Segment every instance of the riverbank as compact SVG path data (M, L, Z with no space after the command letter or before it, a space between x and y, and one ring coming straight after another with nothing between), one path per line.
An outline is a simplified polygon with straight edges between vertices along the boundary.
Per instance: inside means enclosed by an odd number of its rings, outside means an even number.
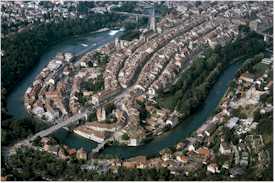
M121 17L108 14L100 15L97 14L80 20L65 20L64 22L57 24L42 24L35 27L29 32L18 33L11 38L4 38L2 41L2 47L4 51L4 56L2 56L2 74L6 76L3 78L2 85L7 91L11 91L12 88L27 75L30 70L32 70L33 66L37 65L36 62L40 59L43 52L51 46L57 43L57 41L61 41L71 36L80 34L92 31L97 31L103 27L113 27L115 22L122 19ZM67 25L75 25L69 29L68 29ZM19 62L22 65L19 68ZM17 47L13 47L14 44ZM5 66L9 65L9 67Z
M144 145L136 147L129 147L115 146L117 145L106 147L102 152L102 154L105 155L111 154L118 157L123 158L129 158L134 156L143 155L150 156L158 154L161 149L168 147L172 147L192 133L196 129L208 118L208 116L214 112L219 102L227 88L230 82L234 77L234 75L237 71L240 65L236 63L232 65L222 73L218 80L209 93L204 105L195 113L183 121L175 128L165 133L160 136L153 139L148 143ZM67 131L61 129L52 135L56 138L61 142L73 148L79 148L83 147L87 152L90 152L92 148L96 147L97 143L87 140L77 135Z
M115 40L116 37L119 37L124 33L121 31L114 35L109 35L110 29L109 31L105 31L97 33L91 33L85 34L81 36L68 39L61 43L50 48L45 54L41 56L41 58L37 64L33 69L13 90L7 97L7 108L9 113L14 117L18 119L24 118L27 113L25 109L23 100L24 98L24 94L27 89L31 85L35 78L48 63L57 53L62 52L70 52L76 55L78 54L82 54L89 51L94 50L110 42ZM84 42L89 46L85 47L81 45ZM93 44L96 43L96 45Z
M212 65L217 62L218 65L221 57L223 64L219 66L220 71L218 73L215 68L214 74L210 74L212 78L207 82L209 86L206 93L206 99L197 106L196 110L193 115L189 116L176 127L168 132L163 134L146 144L136 147L122 147L114 145L114 146L107 147L103 150L101 154L112 154L118 157L123 158L127 158L140 155L151 156L155 155L161 150L165 148L174 146L177 143L189 135L205 121L211 114L215 112L217 106L224 93L218 93L221 95L217 95L211 94L218 92L214 90L225 92L229 84L234 77L234 75L237 71L237 67L241 64L240 63L232 64L232 60L239 57L241 55L251 54L260 51L263 47L262 41L263 43L262 37L254 33L249 33L247 37L236 39L238 40L228 44L224 47L219 49L213 53ZM253 48L250 43L255 41L259 43L259 46ZM219 73L225 69L222 75L225 73L228 74L227 78L217 75ZM85 148L85 144L80 143L79 141L78 146L80 144L84 145L82 147L89 152L91 150ZM235 49L242 44L242 50ZM202 66L201 61L200 63L198 59L197 65ZM199 79L201 71L197 71ZM187 102L183 99L181 102L184 104ZM201 93L196 86L197 93ZM228 67L229 69L231 73L227 73ZM69 138L70 134L66 134L67 138ZM211 85L215 86L212 88L210 88ZM204 72L204 76L208 76ZM214 81L218 78L218 82ZM210 101L209 97L213 97ZM190 79L191 83L192 83L192 78ZM199 58L202 59L208 59L206 58ZM96 144L91 142L92 145ZM199 84L202 82L199 80ZM189 90L190 92L192 93L194 92ZM202 109L202 115L200 112ZM215 62L213 63L213 58ZM229 68L234 68L232 70ZM183 130L183 132L178 130ZM221 81L220 78L223 78Z

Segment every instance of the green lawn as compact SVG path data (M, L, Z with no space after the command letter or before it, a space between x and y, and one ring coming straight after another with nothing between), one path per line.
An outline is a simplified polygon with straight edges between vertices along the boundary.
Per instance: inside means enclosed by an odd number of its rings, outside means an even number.
M175 110L174 109L178 101L182 95L181 94L181 90L178 90L174 95L170 95L158 98L157 101L159 103L160 107L166 108L171 110Z

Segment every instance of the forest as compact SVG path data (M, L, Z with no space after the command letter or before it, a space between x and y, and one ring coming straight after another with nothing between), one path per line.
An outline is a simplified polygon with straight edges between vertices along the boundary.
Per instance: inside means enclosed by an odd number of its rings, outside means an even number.
M260 52L264 50L266 46L262 37L254 32L250 32L244 37L238 37L236 41L226 44L224 47L218 46L214 49L208 49L204 51L203 56L196 58L190 68L180 76L180 79L172 86L168 92L164 92L160 94L157 100L162 107L166 108L175 109L183 114L183 118L186 117L192 113L203 103L207 96L209 91L220 75L225 68L235 60L241 57L242 58L246 57L249 58Z
M2 44L2 48L4 51L4 56L2 56L1 66L2 70L1 77L2 75L1 98L1 110L2 124L1 122L2 132L1 137L2 145L9 145L20 139L25 138L29 135L41 130L41 128L45 127L45 124L34 119L28 118L18 120L9 115L6 106L6 99L8 94L19 81L35 66L43 52L53 45L71 36L94 31L104 27L109 27L120 26L123 22L119 20L125 20L121 16L109 14L94 14L84 19L69 19L58 23L38 24L34 26L29 32L20 32L8 37L1 38Z
M18 140L26 138L26 137L44 129L48 127L49 127L49 125L43 122L30 118L29 119L28 117L23 119L17 120L12 119L4 120L1 121L1 144L2 146L6 146L14 143Z
M191 176L188 177L183 174L177 175L172 174L167 168L163 168L128 169L119 167L117 172L115 173L108 171L104 173L99 173L94 170L89 170L81 169L81 165L85 162L72 158L68 161L63 160L58 158L51 154L27 148L18 150L16 154L12 156L6 161L2 160L1 165L2 163L1 175L6 177L10 181L49 181L53 180L57 181L175 181L208 180L214 179L221 180L222 176L215 177L215 175L210 175L206 176L205 173L204 167L201 168Z
M123 18L117 15L107 14L94 14L84 19L70 19L57 23L40 24L33 27L30 31L26 32L18 33L13 36L5 37L1 39L2 43L2 48L4 51L4 55L1 62L2 72L2 87L9 91L14 87L16 83L22 79L34 66L39 59L43 52L51 46L71 36L89 32L97 30L104 27L108 27L119 26L117 22Z

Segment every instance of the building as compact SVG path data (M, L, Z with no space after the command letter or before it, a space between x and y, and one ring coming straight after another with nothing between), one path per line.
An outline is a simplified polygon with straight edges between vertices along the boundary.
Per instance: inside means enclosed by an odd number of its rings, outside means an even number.
M78 149L80 150L77 150L76 154L76 158L79 160L87 160L88 158L87 152L82 148Z
M219 173L218 165L216 163L212 163L207 166L207 171L208 171L214 174L215 173Z
M223 141L220 145L219 152L224 155L230 155L231 153L231 149L230 145L229 145L224 142Z
M129 139L129 141L128 146L138 146L139 145L141 141L137 138L133 138Z
M102 143L108 138L110 134L105 132L96 131L91 129L84 126L80 126L78 127L73 130L74 132L75 133L85 138L89 139L98 143Z
M238 117L232 117L234 118L230 118L229 121L224 125L228 128L231 129L238 123L239 119Z
M93 96L92 97L92 102L94 105L98 105L99 104L105 100L109 99L114 96L118 94L122 91L122 88L121 87L117 87L117 88L106 90L100 92Z
M67 52L65 53L64 54L64 60L68 62L71 62L73 60L74 56L72 53L68 52Z
M209 158L210 156L210 152L208 148L206 147L202 147L196 150L196 151L198 155L199 155L205 159Z
M240 80L246 83L252 84L254 82L255 78L256 77L252 74L245 72L247 73L243 73L240 77L239 80Z
M58 156L62 159L64 160L68 159L68 156L65 155L65 153L64 149L60 148L58 152Z
M98 108L96 111L97 120L99 121L103 121L106 120L106 112L104 107L100 107L102 108Z
M87 123L86 122L85 127L96 131L102 132L106 131L107 132L115 132L117 129L117 124L115 123L107 124L109 123L94 122L90 122L92 123Z
M188 156L182 155L181 156L177 156L176 159L181 162L183 163L187 163L188 161Z
M146 164L146 160L147 161L145 156L137 156L132 158L131 158L123 162L122 166L126 167L127 168L144 168Z
M261 62L262 63L267 65L271 65L273 61L273 58L263 58Z
M69 149L68 151L68 155L71 156L75 156L77 151L76 150L74 147L73 149Z
M254 30L255 31L259 30L258 29L259 22L257 21L259 21L257 18L256 20L250 21L249 24L250 29Z

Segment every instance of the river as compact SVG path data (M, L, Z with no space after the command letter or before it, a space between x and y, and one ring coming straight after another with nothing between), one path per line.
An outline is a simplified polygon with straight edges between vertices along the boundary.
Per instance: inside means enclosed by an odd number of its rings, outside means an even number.
M157 155L163 148L175 146L179 142L190 135L204 123L214 112L219 102L224 95L227 89L229 84L234 78L235 73L237 72L240 67L240 62L231 65L222 73L218 80L210 91L205 103L201 106L199 110L188 118L183 121L177 126L173 129L155 138L151 141L141 146L136 147L116 146L117 145L107 147L100 153L104 154L108 154L115 155L121 158L127 158L139 155L143 155L150 156ZM83 147L86 151L91 151L91 149L96 147L97 143L88 140L84 138L63 129L61 129L55 133L54 136L64 143L71 147L78 148Z
M53 57L55 57L58 52L70 52L76 55L86 52L89 50L93 50L99 48L107 43L112 41L117 37L121 36L124 33L120 30L113 30L94 33L90 33L79 36L75 36L71 38L61 42L54 46L48 49L46 53L42 55L36 66L31 70L27 76L23 78L12 91L8 96L7 101L7 107L9 114L13 115L16 119L20 119L26 117L27 113L24 106L24 94L28 87L31 86L35 78L42 70L48 63Z
M205 102L198 111L183 121L173 129L152 140L144 145L136 147L114 146L106 147L102 152L102 154L110 154L115 155L121 158L127 158L139 155L146 155L148 156L157 155L161 149L174 146L188 136L203 124L214 112L219 102L225 93L231 80L234 79L234 75L240 67L240 63L236 63L229 66L221 75L218 80L210 91L208 96ZM88 34L73 38L63 42L49 49L49 51L42 56L39 63L25 79L21 81L18 85L8 97L8 110L14 117L19 118L26 116L26 112L24 108L23 101L24 92L26 91L27 87L31 85L36 75L38 75L47 63L60 51L68 51L75 54L79 54L89 50L95 49L111 41L116 37L122 35L122 32L107 31L105 32ZM83 147L85 150L90 151L98 144L63 129L61 129L53 134L60 142L66 144L70 147L77 149ZM86 47L82 46L83 43L89 45Z

